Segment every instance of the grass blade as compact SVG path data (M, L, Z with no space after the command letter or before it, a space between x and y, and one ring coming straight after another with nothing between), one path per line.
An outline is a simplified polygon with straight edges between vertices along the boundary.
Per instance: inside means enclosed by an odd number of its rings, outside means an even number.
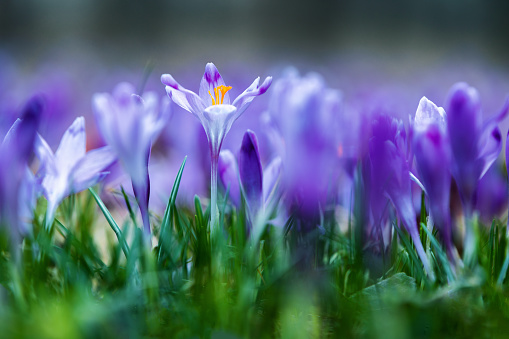
M159 240L158 245L158 256L157 261L159 262L162 256L162 246L166 239L165 240L167 230L168 230L172 215L172 208L175 204L175 202L181 180L187 157L186 155L176 176L174 183L167 206L165 210L163 219L161 224L161 228Z
M106 219L108 223L116 235L120 244L121 244L124 254L128 259L129 248L121 231L111 214L100 198L95 191L91 188L89 188L90 193L91 193Z

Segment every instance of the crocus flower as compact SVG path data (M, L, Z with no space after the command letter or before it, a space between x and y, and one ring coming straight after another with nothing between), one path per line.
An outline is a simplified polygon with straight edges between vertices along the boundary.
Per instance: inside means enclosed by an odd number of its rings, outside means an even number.
M350 126L338 126L338 119L342 112L342 96L340 91L328 88L320 75L313 73L302 76L294 69L288 69L283 77L276 82L271 97L271 102L269 107L270 115L273 120L271 124L276 126L282 141L275 143L282 153L278 154L283 160L286 169L283 184L285 190L291 198L288 203L290 209L296 209L304 226L300 227L304 231L309 231L315 227L319 219L319 208L325 206L327 197L334 196L336 192L335 177L339 171L340 158L345 147L337 137L342 134L342 129ZM270 129L270 139L275 139L274 133L276 129Z
M242 189L252 218L256 217L258 212L267 205L281 174L282 164L281 158L277 157L270 162L263 171L262 168L256 134L252 131L248 130L244 135L239 154L239 166L232 152L228 150L224 150L220 152L219 165L219 175L225 189L229 189L230 198L236 206L240 206L240 190Z
M251 85L231 103L228 92L233 88L226 85L223 79L214 64L208 63L205 68L204 74L200 84L199 95L183 87L173 79L172 75L166 74L161 75L161 81L166 87L166 91L169 97L178 105L197 117L201 123L206 133L209 144L209 149L211 157L211 228L215 228L218 221L217 198L217 182L219 153L224 139L231 127L234 121L240 117L254 98L266 92L270 86L272 81L272 77L267 77L264 82L260 85L260 78L255 79Z
M116 157L111 148L107 146L86 153L86 144L85 121L83 117L78 117L66 131L61 140L57 150L54 154L45 140L39 134L36 143L35 152L41 162L41 166L39 170L38 175L42 181L43 192L48 202L46 218L46 227L51 227L57 207L63 199L71 194L80 192L96 184L108 173L103 170L114 162Z
M450 259L454 260L452 249L451 226L449 207L451 179L450 171L451 159L451 153L446 124L446 115L444 109L436 105L425 97L420 100L415 116L413 128L413 148L420 179L426 191L429 203L430 210L434 223L439 229Z
M402 222L413 241L418 254L428 275L433 277L433 272L419 237L419 233L415 218L415 213L412 203L409 167L406 140L406 133L402 122L385 115L379 115L374 117L372 125L372 136L369 142L369 154L371 179L369 184L373 186L371 199L381 200L385 193L391 200Z
M23 212L20 202L23 195L23 182L27 168L27 163L33 148L42 109L43 106L41 97L35 97L26 104L21 119L16 120L5 137L0 149L0 226L8 228L13 244L17 244L21 233L25 232L20 216Z
M151 232L148 207L149 203L150 187L148 168L151 146L167 122L169 112L159 106L159 102L156 94L152 92L145 93L141 96L136 95L134 87L128 83L121 83L116 86L112 94L106 93L95 94L92 101L95 115L100 132L107 143L117 155L126 172L131 176L133 190L139 206L147 239L150 239Z
M469 217L473 211L474 197L478 182L497 158L502 148L502 140L501 133L497 125L506 115L509 109L509 99L506 103L500 113L483 123L479 94L476 89L465 83L457 83L450 90L446 105L447 119L447 128L450 140L453 158L451 172L457 183L462 199L465 214Z
M467 265L474 264L476 255L476 245L473 227L471 220L474 206L477 187L479 181L497 158L502 149L502 138L501 133L497 125L506 116L509 109L509 99L499 113L483 123L479 94L476 89L465 83L456 83L450 90L446 105L447 119L447 126L452 152L452 160L451 172L457 184L467 222L465 232L463 260Z

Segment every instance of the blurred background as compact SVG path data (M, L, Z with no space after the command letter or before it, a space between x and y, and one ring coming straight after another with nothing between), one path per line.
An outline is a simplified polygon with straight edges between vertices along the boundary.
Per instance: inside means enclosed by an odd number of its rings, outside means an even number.
M364 0L319 0L315 1L285 0L229 0L217 1L195 0L182 1L160 0L143 1L121 0L0 0L0 136L4 133L27 98L37 92L46 93L49 108L41 132L55 149L63 132L76 116L84 115L87 119L89 149L102 143L96 131L90 101L95 92L111 92L116 83L129 80L140 89L154 90L162 97L166 95L159 79L161 73L170 73L185 87L197 91L205 63L214 62L236 97L258 76L279 78L286 66L294 66L303 74L312 71L320 73L330 87L342 90L345 107L352 116L379 105L407 121L415 112L419 100L424 94L439 105L444 103L448 90L456 81L465 81L479 89L485 116L490 116L500 109L509 91L509 19L509 2L500 0L489 1L475 0L388 1ZM196 119L179 108L173 106L173 116L161 139L174 148L155 147L172 159L171 181L184 155L190 155L189 167L203 168L207 154L193 155L205 144L200 126ZM259 119L269 104L270 93L257 99L227 136L224 147L238 151L243 133L249 128L262 135ZM201 180L192 179L197 192L206 190L207 172ZM261 137L261 152L269 148ZM501 126L504 136L509 123L505 122ZM264 161L268 162L270 155L264 154Z

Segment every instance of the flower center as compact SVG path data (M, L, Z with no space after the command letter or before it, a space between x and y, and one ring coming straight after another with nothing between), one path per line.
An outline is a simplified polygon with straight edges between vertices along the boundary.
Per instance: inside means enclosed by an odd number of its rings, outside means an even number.
M214 87L214 91L215 97L212 96L211 91L209 91L209 95L211 96L212 101L212 105L218 105L223 104L224 97L227 92L233 88L231 86L227 86L221 85L215 88Z

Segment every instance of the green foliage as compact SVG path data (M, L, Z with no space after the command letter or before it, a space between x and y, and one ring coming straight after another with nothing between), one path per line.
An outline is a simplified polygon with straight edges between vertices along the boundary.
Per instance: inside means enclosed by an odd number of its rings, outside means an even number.
M305 233L298 230L300 220L296 214L291 214L283 227L271 219L278 214L276 205L257 216L250 216L244 204L238 209L225 198L218 202L220 213L220 230L211 233L209 225L210 209L196 195L193 208L179 206L176 199L186 160L185 158L174 183L163 218L152 218L156 247L148 249L136 221L135 207L125 192L121 190L129 213L123 223L93 189L66 199L59 209L55 223L49 231L44 228L44 198L39 202L33 224L33 233L22 241L20 262L12 259L6 235L2 234L0 260L0 336L12 338L120 338L127 337L280 338L339 337L381 338L436 337L497 337L509 327L509 291L506 280L509 259L505 225L495 220L489 228L481 226L477 236L478 264L475 268L463 267L460 261L451 263L428 219L423 199L420 220L420 235L435 272L435 280L426 276L409 235L394 222L392 238L383 253L370 252L364 245L361 216L355 214L348 217L348 231L341 231L333 209L324 209L320 219L321 229Z

